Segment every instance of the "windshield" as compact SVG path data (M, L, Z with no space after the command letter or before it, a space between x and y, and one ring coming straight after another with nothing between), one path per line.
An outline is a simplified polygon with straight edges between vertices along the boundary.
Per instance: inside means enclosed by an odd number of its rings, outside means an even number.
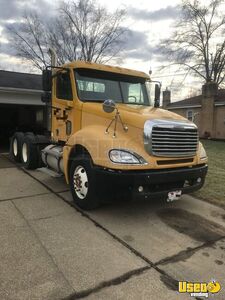
M121 103L141 105L150 105L147 91L145 83L146 79L145 78L137 77L121 74L117 74L103 71L99 71L90 69L77 69L73 72L75 72L76 83L78 94L79 99L83 101L97 101L102 102L107 99L112 99L117 103Z
M153 106L154 106L155 90L155 83L150 81L146 81L146 87L148 95L150 105Z

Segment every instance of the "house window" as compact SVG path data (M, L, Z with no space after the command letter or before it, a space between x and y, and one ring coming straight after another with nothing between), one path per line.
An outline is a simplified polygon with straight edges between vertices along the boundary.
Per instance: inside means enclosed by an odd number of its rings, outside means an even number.
M40 109L36 110L36 120L37 124L42 124L44 120L44 118L43 109Z
M194 115L192 110L188 110L186 114L186 116L188 120L193 122L194 118Z

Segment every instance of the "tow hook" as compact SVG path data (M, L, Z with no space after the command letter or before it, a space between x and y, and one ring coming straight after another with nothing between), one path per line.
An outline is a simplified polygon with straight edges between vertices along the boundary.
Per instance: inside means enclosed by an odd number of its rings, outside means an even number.
M176 200L179 200L182 194L182 191L181 190L178 190L170 192L168 194L167 202L172 202Z

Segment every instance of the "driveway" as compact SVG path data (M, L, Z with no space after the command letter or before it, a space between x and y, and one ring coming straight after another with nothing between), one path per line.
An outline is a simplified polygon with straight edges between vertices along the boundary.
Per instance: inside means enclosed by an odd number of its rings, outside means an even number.
M24 300L57 299L150 299L154 300L203 299L198 297L192 297L187 293L178 294L178 281L203 282L207 283L214 279L219 282L222 288L218 294L209 294L209 299L225 299L225 211L218 207L189 196L183 196L181 200L171 203L153 201L118 199L113 203L91 212L83 212L74 207L68 187L62 178L52 178L38 170L28 172L8 160L7 156L2 154L0 160L0 299Z

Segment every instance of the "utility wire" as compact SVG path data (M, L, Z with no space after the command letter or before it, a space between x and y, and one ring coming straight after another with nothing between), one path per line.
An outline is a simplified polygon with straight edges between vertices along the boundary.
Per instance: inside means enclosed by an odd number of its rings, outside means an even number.
M186 75L186 73L177 73L179 74L175 73L173 74L163 75L155 76L151 76L152 79L157 78L168 77L177 76Z

